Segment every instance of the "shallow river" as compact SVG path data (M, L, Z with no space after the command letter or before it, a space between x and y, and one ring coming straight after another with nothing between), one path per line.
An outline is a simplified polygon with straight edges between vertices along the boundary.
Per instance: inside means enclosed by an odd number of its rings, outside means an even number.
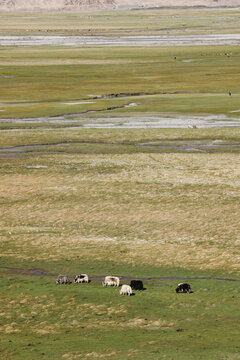
M72 129L74 129L73 124L76 124L76 128L121 128L119 129L128 128L212 128L235 127L240 127L240 118L231 118L224 115L193 115L177 114L168 117L160 116L153 116L149 117L145 116L115 117L79 118L73 118L66 116L62 116L39 118L17 119L0 119L0 123L18 124L20 123L24 124L35 123L55 124L64 125L70 124Z
M192 35L170 36L166 35L156 36L124 36L114 37L92 36L0 36L0 46L44 46L48 45L53 46L99 46L155 46L153 45L162 46L172 46L211 45L240 45L240 34L212 34L210 35Z

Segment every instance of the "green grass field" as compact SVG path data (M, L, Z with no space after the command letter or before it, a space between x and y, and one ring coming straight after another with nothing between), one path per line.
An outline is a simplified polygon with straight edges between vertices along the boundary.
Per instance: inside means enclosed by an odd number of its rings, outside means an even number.
M53 278L30 278L26 276L14 276L5 274L2 278L2 289L6 295L1 296L1 359L109 359L211 359L239 359L239 345L238 336L239 324L238 320L239 312L239 287L234 283L223 283L212 280L208 281L204 280L192 281L194 293L189 295L185 294L177 295L174 291L177 281L162 281L145 283L147 290L130 297L120 297L118 289L104 288L98 283L91 283L87 285L56 286Z
M57 48L53 47L29 48L11 48L3 47L0 53L0 89L1 93L0 114L1 118L25 118L51 116L56 116L64 114L74 114L79 117L98 117L101 109L101 116L111 116L167 114L175 113L192 114L225 114L230 117L239 117L239 76L240 72L239 63L239 47L229 46L198 47L179 47L165 48L160 47L138 48L75 48ZM93 99L97 95L117 94L125 92L125 97L117 97L101 99ZM117 108L135 102L136 106L118 109ZM117 107L107 112L107 107ZM129 96L138 92L141 96ZM232 93L232 97L227 96L230 89ZM85 114L89 109L93 112Z

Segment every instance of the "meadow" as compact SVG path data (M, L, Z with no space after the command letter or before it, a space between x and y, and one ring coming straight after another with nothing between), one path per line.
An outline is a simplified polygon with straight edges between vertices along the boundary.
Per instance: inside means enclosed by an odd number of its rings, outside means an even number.
M169 152L140 148L135 145L137 141L173 141L194 139L200 141L226 139L230 142L239 138L239 129L133 130L38 130L26 130L2 131L2 141L9 146L44 141L47 133L50 141L68 140L68 144L6 152L1 161L1 305L0 322L2 359L93 359L98 358L109 359L235 359L239 358L238 324L239 310L239 282L216 280L222 278L239 279L239 152ZM119 296L119 289L103 288L100 281L108 273L124 277L150 278L166 276L166 280L144 280L146 290L129 297ZM62 286L54 284L57 273L66 273L71 276L84 271L93 277L90 284ZM175 286L183 278L189 278L194 294L175 294ZM27 269L37 269L52 276L29 275Z
M69 120L87 117L95 118L100 117L131 116L135 115L140 116L162 114L211 114L239 118L240 111L239 106L239 46L197 46L195 47L172 47L124 48L60 48L50 47L26 48L22 47L16 48L2 47L0 55L1 98L0 107L0 117L5 118L25 118L52 117L63 115ZM231 89L232 97L227 96ZM114 94L123 94L115 97Z
M193 47L102 48L98 47L0 47L0 186L1 190L0 271L1 276L0 313L0 360L51 359L90 359L233 360L240 359L239 343L240 245L239 225L240 127L230 127L234 117L239 120L239 46L197 46ZM187 33L238 32L239 13L238 9L206 10L201 9L96 13L0 14L0 33L5 35L46 33L83 35L92 23L92 31L97 34L157 34L160 22L164 33L182 33L185 26ZM212 115L217 122L223 114L229 122L228 128L140 129L84 129L85 122L95 124L100 115L103 119L127 117L179 116ZM119 288L102 288L101 281L105 275L119 275L123 284L133 278L142 278L146 290L129 297L119 296ZM88 284L55 285L55 279L60 272L72 277L79 273L87 273L92 281ZM193 294L175 294L175 288L180 281L187 281L192 285ZM134 102L135 106L123 107ZM110 22L105 26L106 16Z
M158 9L124 11L68 12L42 12L0 13L0 33L3 35L101 35L105 36L132 35L184 34L219 33L239 33L239 8L229 9Z
M130 297L119 297L118 289L104 288L99 284L90 284L86 286L71 285L66 287L54 285L53 279L44 278L34 279L24 276L18 276L6 275L2 279L2 289L8 293L1 297L1 359L169 359L203 359L207 358L216 359L239 359L238 323L239 309L239 291L234 283L222 283L212 280L201 280L193 282L194 293L189 295L178 295L174 293L175 281L161 281L147 284L147 290Z

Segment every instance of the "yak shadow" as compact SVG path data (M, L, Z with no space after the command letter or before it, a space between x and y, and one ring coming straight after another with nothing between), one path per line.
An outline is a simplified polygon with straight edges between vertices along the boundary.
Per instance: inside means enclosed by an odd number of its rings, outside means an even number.
M144 291L148 289L144 287L143 289L138 289L132 288L132 290L137 291Z

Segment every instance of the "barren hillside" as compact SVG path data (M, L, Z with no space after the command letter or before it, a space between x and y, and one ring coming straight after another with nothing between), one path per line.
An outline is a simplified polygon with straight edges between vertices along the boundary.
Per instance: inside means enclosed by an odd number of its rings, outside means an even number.
M184 0L0 0L0 11L33 10L74 10L81 9L85 10L104 9L145 8L150 7L188 7L195 6L218 7L224 6L231 7L235 7L240 6L240 0L190 0L192 1Z
M115 0L0 0L0 11L26 10L47 10L45 11L54 10L60 10L95 9L112 9L116 7Z

